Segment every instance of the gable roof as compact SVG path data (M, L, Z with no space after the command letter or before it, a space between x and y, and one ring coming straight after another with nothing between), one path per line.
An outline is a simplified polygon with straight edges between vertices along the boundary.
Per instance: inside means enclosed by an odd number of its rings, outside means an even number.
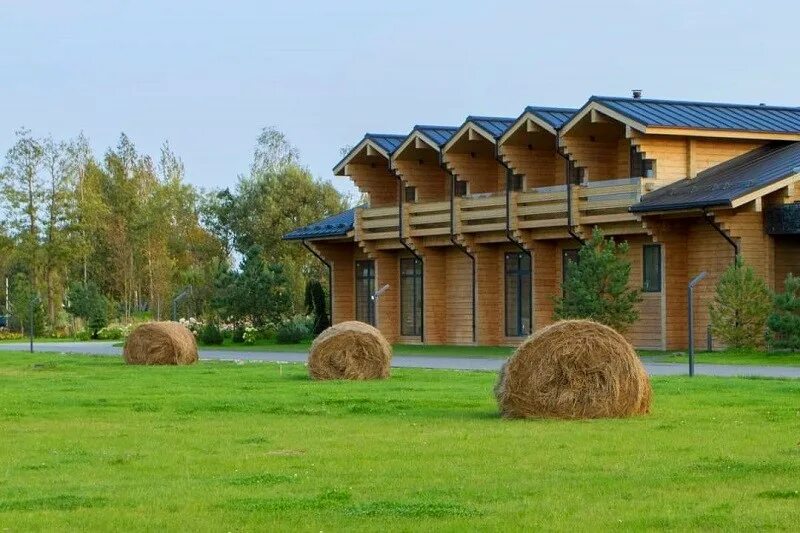
M458 130L458 127L442 126L438 126L416 125L412 131L412 132L418 132L426 137L431 141L439 148L446 144Z
M498 142L501 144L505 143L519 128L531 121L543 129L556 136L561 127L572 118L578 110L574 109L536 106L527 106L523 112L506 131L501 137Z
M647 127L713 129L781 133L800 133L800 107L780 107L774 106L678 101L592 96L589 101L599 103Z
M560 129L578 110L570 108L542 107L543 106L527 106L523 114L529 113L540 118L552 126L556 130Z
M693 179L684 179L666 186L644 195L639 203L631 206L630 212L640 213L721 207L736 207L752 199L753 194L759 197L784 186L786 181L795 181L800 179L800 142L790 143L775 142L753 150L731 160L702 171Z
M295 229L283 236L283 240L301 240L325 238L344 236L354 228L354 220L355 208L343 212L326 218L303 227Z
M495 144L512 125L516 122L516 118L502 117L497 117L475 116L469 115L464 122L445 144L441 148L442 151L447 151L466 131L474 130L491 142Z
M354 147L334 166L333 171L335 175L340 175L347 163L366 146L370 146L375 149L385 157L389 159L391 155L402 143L407 136L395 134L384 134L366 133L363 139Z

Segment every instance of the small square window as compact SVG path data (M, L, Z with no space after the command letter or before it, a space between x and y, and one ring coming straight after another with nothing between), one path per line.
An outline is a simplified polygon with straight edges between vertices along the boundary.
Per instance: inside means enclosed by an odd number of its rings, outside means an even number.
M454 189L455 197L462 197L468 195L467 181L457 180L455 182Z
M412 203L416 202L417 198L417 191L415 186L406 186L404 190L405 194L404 195L404 201L408 203Z
M645 245L643 248L643 292L661 292L661 246L657 244L652 245Z

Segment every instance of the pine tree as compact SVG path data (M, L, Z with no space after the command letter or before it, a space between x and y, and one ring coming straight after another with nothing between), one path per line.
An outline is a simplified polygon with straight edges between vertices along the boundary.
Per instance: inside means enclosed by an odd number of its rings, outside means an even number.
M317 280L311 280L306 284L305 299L306 312L314 316L314 329L313 334L318 335L330 326L330 321L327 310L325 293L321 283Z
M771 348L777 349L800 350L800 277L795 277L790 273L785 281L784 292L774 295L774 309L767 322L768 328L768 341Z
M570 261L567 265L566 277L562 287L563 295L555 300L554 318L559 319L586 318L605 324L619 331L623 331L639 317L637 304L640 300L640 291L629 287L631 264L625 258L629 248L627 242L617 243L611 238L607 239L599 228L595 228L590 241L586 242L579 252L577 262Z
M751 348L764 346L767 319L772 307L772 300L766 282L756 274L754 270L737 257L723 274L717 284L715 297L709 308L712 332L732 348Z

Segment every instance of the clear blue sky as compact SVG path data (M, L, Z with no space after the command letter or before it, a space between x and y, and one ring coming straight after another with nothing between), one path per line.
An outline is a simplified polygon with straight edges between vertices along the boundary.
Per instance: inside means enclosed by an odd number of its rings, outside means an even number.
M796 2L744 1L519 1L353 1L154 2L4 0L0 6L0 153L9 149L15 128L25 125L37 134L70 137L85 131L98 152L115 143L121 130L131 135L141 151L155 154L165 138L185 162L189 181L206 187L231 185L249 167L254 139L262 127L273 125L287 134L316 176L331 180L343 191L353 190L347 180L331 176L341 146L358 142L365 131L406 133L414 123L457 125L469 114L517 116L526 105L580 106L591 94L628 95L631 88L643 88L646 97L800 105L800 42L797 32L800 8Z

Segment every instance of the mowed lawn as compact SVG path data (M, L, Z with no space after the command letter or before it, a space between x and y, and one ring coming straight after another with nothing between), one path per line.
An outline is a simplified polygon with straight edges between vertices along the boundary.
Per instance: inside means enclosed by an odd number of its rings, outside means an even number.
M192 367L128 367L112 358L0 353L0 529L260 531L444 530L625 529L794 529L800 518L800 381L682 377L653 379L655 404L650 416L624 420L566 421L512 421L499 419L492 395L494 373L398 370L385 382L310 382L303 365L202 363Z

